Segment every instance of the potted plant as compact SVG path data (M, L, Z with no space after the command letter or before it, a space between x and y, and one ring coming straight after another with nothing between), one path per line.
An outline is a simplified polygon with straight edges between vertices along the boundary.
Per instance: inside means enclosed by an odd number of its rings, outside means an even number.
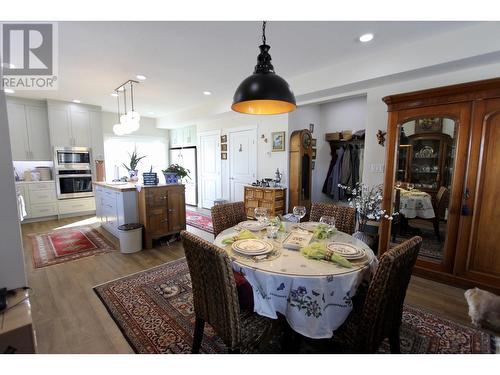
M356 209L358 218L358 229L352 236L364 242L371 247L373 246L378 232L378 226L381 219L393 220L393 217L399 214L399 213L388 214L385 210L382 210L381 205L383 198L383 185L378 185L370 187L362 183L357 183L355 188L353 188L339 184L339 187L343 189L351 196L348 200L350 206Z
M189 174L190 170L185 168L178 164L172 164L166 169L162 170L163 173L165 177L165 180L167 184L174 183L179 183L179 179L180 179L182 183L182 179L187 178L185 177L190 178Z
M146 157L147 156L138 156L137 151L135 146L133 153L132 151L132 154L129 153L130 159L130 161L128 165L124 163L121 164L127 169L129 176L131 180L137 180L138 178L138 173L137 166L140 160Z

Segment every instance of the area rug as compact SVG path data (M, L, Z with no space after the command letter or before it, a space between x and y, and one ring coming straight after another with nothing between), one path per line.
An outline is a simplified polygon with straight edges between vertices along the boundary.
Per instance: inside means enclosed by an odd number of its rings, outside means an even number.
M136 353L190 353L194 324L194 316L190 277L185 258L97 286L94 290L101 300L131 346ZM401 336L403 353L492 353L493 337L485 332L458 324L411 306L405 306ZM215 335L213 330L207 324L201 350L204 353L224 353L226 350L221 340ZM385 342L380 349L380 354L389 352L389 346Z
M67 228L44 234L34 234L30 235L32 243L34 268L39 268L52 265L74 260L98 254L116 250L113 244L102 235L93 227L89 225L71 228Z
M212 220L211 216L194 211L186 210L186 221L187 225L189 225L213 234L214 233Z

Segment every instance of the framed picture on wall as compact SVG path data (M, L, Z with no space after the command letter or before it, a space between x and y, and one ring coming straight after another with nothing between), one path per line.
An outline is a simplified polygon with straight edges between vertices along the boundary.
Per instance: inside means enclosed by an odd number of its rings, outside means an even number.
M314 131L314 123L310 123L309 126L309 130L312 134Z
M227 145L228 144L225 143L221 144L221 151L227 152Z
M312 170L316 169L315 168L315 161L312 161Z
M221 159L223 160L227 160L227 153L225 152L221 152Z
M316 148L313 148L312 151L312 159L315 160L316 158Z
M311 145L312 147L316 147L317 143L317 139L312 139Z
M227 135L225 134L226 135L221 135L221 143L227 143Z
M273 132L271 133L272 145L272 150L273 152L280 151L285 151L285 132Z

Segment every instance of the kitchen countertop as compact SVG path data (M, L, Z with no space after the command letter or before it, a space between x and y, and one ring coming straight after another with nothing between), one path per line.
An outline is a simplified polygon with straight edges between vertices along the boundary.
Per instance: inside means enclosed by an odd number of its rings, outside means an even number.
M55 183L55 180L50 180L30 181L26 181L23 180L19 181L15 181L16 184L25 184L42 183Z
M101 186L110 189L122 192L127 191L132 191L137 190L138 187L147 189L168 186L175 186L184 185L182 184L169 184L147 185L143 185L141 184L128 182L124 184L116 184L105 182L93 182L94 185Z

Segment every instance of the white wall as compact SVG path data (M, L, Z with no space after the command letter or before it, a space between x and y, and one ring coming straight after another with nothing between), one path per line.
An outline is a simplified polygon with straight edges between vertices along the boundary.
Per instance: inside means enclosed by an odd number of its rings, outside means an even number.
M288 115L260 116L246 115L235 113L229 113L217 118L199 122L197 125L197 133L209 130L220 130L222 134L227 134L228 130L243 127L257 127L257 179L273 178L277 167L283 173L284 177L282 182L287 185L288 177L288 150L289 144L288 119ZM285 131L285 135L286 143L284 152L271 152L271 132ZM221 170L222 190L223 198L229 199L229 191L228 160L222 160ZM267 144L261 136L261 135L268 139Z
M18 220L17 200L14 180L10 141L5 99L4 91L0 91L0 170L2 173L2 178L0 178L0 236L1 240L0 247L0 287L6 287L10 289L21 287L27 285L26 277L24 267L24 259L20 228Z

